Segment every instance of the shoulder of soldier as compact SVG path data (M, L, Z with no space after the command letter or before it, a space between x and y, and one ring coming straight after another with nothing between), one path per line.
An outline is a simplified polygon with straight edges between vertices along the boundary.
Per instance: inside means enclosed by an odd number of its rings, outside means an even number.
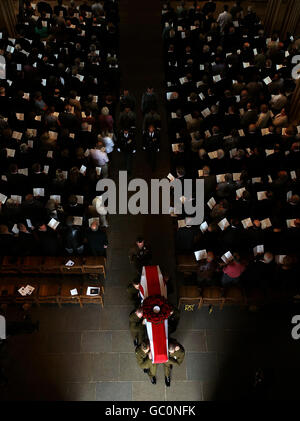
M183 346L181 344L180 346L180 350L179 348L178 353L185 353L185 350Z
M144 352L141 347L142 346L137 346L135 349L136 356L137 355L143 355L144 353Z
M131 321L136 321L138 317L137 316L135 313L136 310L134 310L130 313L129 318Z

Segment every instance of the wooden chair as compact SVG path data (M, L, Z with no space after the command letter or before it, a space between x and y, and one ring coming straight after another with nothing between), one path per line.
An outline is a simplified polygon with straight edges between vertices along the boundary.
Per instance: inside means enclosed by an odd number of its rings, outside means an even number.
M64 260L62 257L50 256L46 256L43 260L41 269L43 273L48 273L46 274L53 273L61 273L61 265L63 264Z
M82 307L82 304L80 296L81 296L82 288L81 282L75 280L73 281L62 282L64 283L61 286L61 287L58 300L59 301L59 305L61 308L60 304L68 303L75 304L80 304L80 307ZM78 294L76 295L72 295L70 291L74 289L77 289Z
M20 273L21 270L20 269L21 263L20 265L21 260L20 258L13 256L4 256L1 265L1 273L4 274L11 274L9 273L15 274Z
M14 282L10 280L2 279L1 278L0 285L0 301L1 305L4 304L10 304L14 302L16 286Z
M206 304L211 305L218 305L220 306L220 310L222 310L225 302L225 299L223 295L223 288L215 286L210 286L208 287L203 287L201 293L200 306L198 307L201 307Z
M79 274L83 273L82 257L77 257L71 256L68 258L69 257L64 258L60 268L61 273L70 275L73 274ZM74 262L74 265L72 266L66 266L66 263L70 260Z
M82 304L86 303L86 304L90 303L95 304L100 304L104 308L103 299L104 290L103 286L98 283L83 283L82 293L80 297ZM101 289L99 295L95 295L91 296L92 295L87 295L87 288L89 287L93 287Z
M193 253L188 255L178 255L176 259L177 261L177 270L180 272L196 272L198 268L198 264Z
M42 269L43 263L43 257L39 256L26 256L22 258L21 267L21 272L24 273L31 273L33 274L40 273Z
M253 287L255 288L247 288L246 292L245 290L247 304L250 307L254 307L263 305L266 301L266 297L264 291L261 289L257 287Z
M106 258L103 256L88 256L83 259L83 273L88 274L99 273L103 274L104 280L106 277Z
M244 291L241 287L232 285L234 286L229 286L225 288L224 295L225 304L242 305L246 305L247 301L246 302L246 297Z
M200 291L199 287L195 286L180 286L179 289L179 297L178 308L180 308L182 304L185 304L185 310L190 311L194 311L194 307L196 304L198 309L200 306L200 302L201 298Z
M59 307L61 307L60 301L59 301L61 286L59 283L53 282L49 282L45 281L40 284L38 294L37 301L38 305L45 303L54 303L58 304Z

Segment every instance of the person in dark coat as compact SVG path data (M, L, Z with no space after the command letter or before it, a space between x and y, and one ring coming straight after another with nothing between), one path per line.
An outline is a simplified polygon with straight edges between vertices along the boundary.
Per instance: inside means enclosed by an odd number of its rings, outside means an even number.
M108 244L107 236L105 232L99 228L99 225L95 220L91 225L87 231L86 238L87 238L88 248L92 256L106 256L106 251Z
M77 226L73 224L74 220L74 216L68 216L66 222L67 227L66 228L64 232L64 236L63 238L64 244L64 248L67 252L69 255L77 254L81 255L84 251L83 236L82 231L80 226Z

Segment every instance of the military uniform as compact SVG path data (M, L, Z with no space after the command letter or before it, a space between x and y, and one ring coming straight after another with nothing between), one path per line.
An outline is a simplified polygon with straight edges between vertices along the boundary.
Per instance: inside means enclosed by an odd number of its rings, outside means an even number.
M153 171L156 169L156 156L160 149L160 136L158 130L154 130L153 133L148 130L147 130L143 132L143 148L145 151L146 149L148 162L149 162Z
M117 146L117 150L123 153L125 161L126 169L130 175L132 168L132 158L133 156L136 152L136 145L135 136L132 130L128 131L128 133L124 133L124 130L121 130L118 136Z
M139 290L135 288L133 284L131 283L130 283L127 288L127 292L129 296L130 301L132 302L135 308L139 307L141 303L141 296L140 298Z
M170 352L169 355L169 360L165 363L164 364L164 371L165 377L170 377L171 369L170 365L175 365L180 366L182 363L184 359L185 355L185 351L183 347L183 346L180 345L180 349L171 354Z
M151 258L151 249L149 245L145 244L144 245L141 249L136 245L131 249L130 250L130 260L135 263L136 268L139 274L141 274L142 268L142 267L150 264Z
M130 330L133 340L137 340L139 345L140 344L141 344L144 339L146 335L146 332L145 325L142 324L144 319L140 318L136 315L135 311L134 311L130 313L129 320L129 326Z
M180 316L180 311L176 308L174 308L173 311L172 315L169 316L168 321L168 330L169 334L170 334L176 331L177 326L179 322Z
M157 366L157 365L152 363L151 359L149 358L148 353L146 354L141 347L142 346L138 346L135 351L137 362L139 366L143 369L147 369L149 370L147 374L151 378L156 376Z

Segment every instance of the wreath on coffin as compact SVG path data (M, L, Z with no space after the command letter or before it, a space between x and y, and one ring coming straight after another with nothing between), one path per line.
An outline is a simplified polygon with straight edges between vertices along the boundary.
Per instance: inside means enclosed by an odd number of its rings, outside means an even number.
M167 301L163 296L159 295L154 295L146 298L143 302L143 316L147 321L152 323L157 324L164 322L170 316L172 309L171 305L169 305Z

